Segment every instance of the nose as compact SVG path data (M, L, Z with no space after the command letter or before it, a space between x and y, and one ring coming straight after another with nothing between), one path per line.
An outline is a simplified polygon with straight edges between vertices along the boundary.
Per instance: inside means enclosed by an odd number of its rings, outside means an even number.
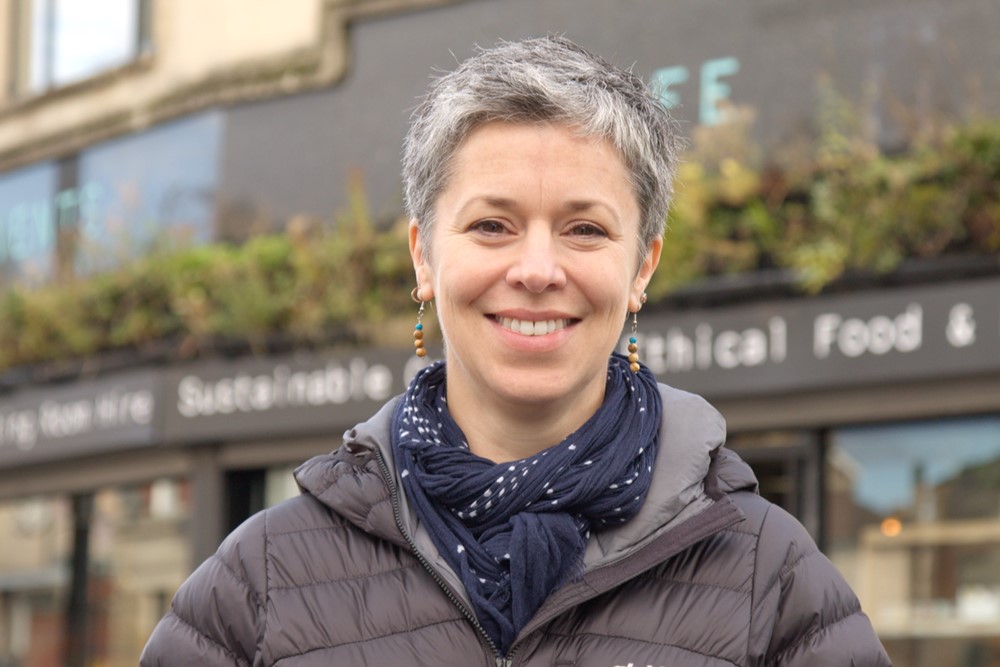
M557 246L547 225L538 225L533 227L529 227L520 243L514 247L515 256L507 272L507 283L513 286L520 286L534 293L541 293L547 290L562 288L566 283L566 275L559 256Z

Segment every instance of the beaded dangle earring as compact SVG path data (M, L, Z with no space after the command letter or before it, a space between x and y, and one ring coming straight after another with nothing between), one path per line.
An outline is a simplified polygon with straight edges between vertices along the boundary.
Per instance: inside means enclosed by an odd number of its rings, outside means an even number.
M637 311L632 313L632 322L631 335L629 339L628 349L629 353L628 357L631 372L636 373L640 370L640 365L638 361L638 350L636 334L637 332Z
M422 358L426 356L427 352L424 346L424 336L422 320L425 308L425 303L419 297L419 285L411 291L411 299L419 305L417 316L417 321L414 332L414 343L416 356Z
M630 372L637 373L640 369L637 341L637 311L632 312L632 318L631 335L629 339L628 350L629 351L628 360L630 363ZM640 300L643 305L647 299L647 295L643 293Z

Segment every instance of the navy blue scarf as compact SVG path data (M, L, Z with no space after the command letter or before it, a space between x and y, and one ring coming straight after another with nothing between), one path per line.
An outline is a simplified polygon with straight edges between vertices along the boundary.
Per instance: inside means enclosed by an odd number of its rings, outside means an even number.
M445 365L441 361L422 370L414 378L393 416L392 451L405 493L444 558L461 578L480 622L503 656L548 595L578 572L590 530L626 522L638 512L649 488L663 406L653 375L645 368L633 374L626 359L618 354L610 356L604 403L582 427L561 442L531 457L501 465L471 453L463 433L447 411Z

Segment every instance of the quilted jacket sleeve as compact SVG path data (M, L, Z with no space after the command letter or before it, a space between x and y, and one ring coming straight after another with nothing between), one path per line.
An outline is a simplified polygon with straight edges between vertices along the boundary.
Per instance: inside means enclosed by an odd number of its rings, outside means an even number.
M140 658L141 667L175 667L195 665L215 667L249 666L254 664L257 643L262 631L265 582L266 513L260 513L246 522L226 539L215 554L204 562L179 589L172 602L170 611L157 625Z
M755 571L754 619L751 634L758 637L764 667L890 667L890 662L855 594L834 566L818 549L804 528L781 508L772 505L767 508L759 538Z

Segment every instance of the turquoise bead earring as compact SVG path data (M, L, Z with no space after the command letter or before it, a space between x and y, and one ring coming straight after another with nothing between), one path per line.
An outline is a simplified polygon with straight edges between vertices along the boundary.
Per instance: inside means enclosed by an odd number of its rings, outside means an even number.
M424 346L424 336L422 319L425 309L425 302L420 299L419 294L419 285L411 291L411 299L419 305L417 316L417 321L414 332L414 343L416 356L422 358L426 356L427 352Z
M633 373L637 373L641 367L639 363L637 339L637 311L632 312L632 318L631 335L629 339L628 350L629 351L628 360L630 364L630 369ZM643 293L640 300L643 305L647 300L647 295Z
M629 352L628 359L630 363L630 369L633 373L637 373L640 369L640 365L638 361L638 350L636 334L637 330L637 313L633 311L632 324L632 334L629 339L628 350Z

